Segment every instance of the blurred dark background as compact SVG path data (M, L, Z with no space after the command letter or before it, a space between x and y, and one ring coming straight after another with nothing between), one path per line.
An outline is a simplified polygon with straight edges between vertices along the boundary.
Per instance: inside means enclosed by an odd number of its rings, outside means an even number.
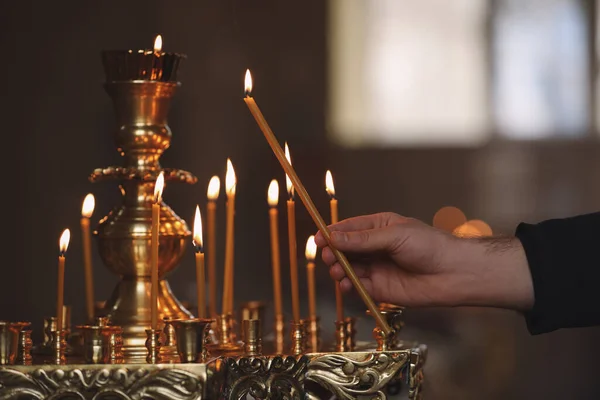
M4 248L0 282L0 319L33 321L38 340L43 317L53 314L58 236L66 226L73 230L67 263L65 300L72 306L74 324L84 320L83 274L79 223L81 202L88 191L96 194L95 224L120 200L116 183L89 184L87 177L92 169L121 163L113 143L114 116L111 103L104 92L100 50L151 48L156 33L163 34L164 50L187 53L180 75L182 85L174 100L169 120L174 134L171 147L162 158L163 166L190 170L200 178L196 186L169 184L163 196L178 214L191 223L195 204L205 205L206 187L212 174L224 177L226 157L232 157L237 173L236 302L271 298L271 288L266 191L272 177L284 185L283 173L242 101L244 70L251 68L255 81L254 95L279 139L290 143L294 164L320 210L328 216L328 200L324 190L325 169L332 169L342 217L381 211L393 211L431 223L434 213L446 204L461 208L469 219L484 219L496 233L512 234L516 224L595 211L600 203L596 86L596 2L572 0L528 1L432 0L413 2L396 0L274 1L110 1L96 2L7 2L0 13L3 145ZM429 344L426 399L594 399L600 396L595 362L600 350L598 329L569 329L531 338L520 315L506 310L470 309L407 310L404 337ZM178 298L195 302L193 256L191 250L169 280ZM334 321L334 296L326 267L318 268L318 304L324 321ZM107 299L117 280L94 255L96 298ZM360 299L347 299L347 312L360 317L360 338L369 339L373 322L365 316ZM316 230L303 208L298 209L299 256L303 254L305 238ZM224 194L219 202L219 264L223 261L224 225ZM333 323L324 322L324 337L332 337ZM284 273L284 293L289 293L289 274ZM301 291L306 293L304 271L301 267ZM290 312L291 300L285 296L286 311Z

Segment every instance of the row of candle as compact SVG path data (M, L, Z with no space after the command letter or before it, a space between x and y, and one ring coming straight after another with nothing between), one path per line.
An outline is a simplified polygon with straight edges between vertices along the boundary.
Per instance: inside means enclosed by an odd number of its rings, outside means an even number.
M233 250L236 176L232 163L228 158L227 163L226 184L227 202L226 245L222 313L233 313ZM279 185L275 178L270 184L267 193L269 211L271 242L271 256L273 276L273 291L275 315L283 315L282 305L278 213ZM214 175L209 182L207 193L208 232L209 294L208 312L212 317L216 316L216 203L220 190L220 179ZM164 185L164 175L160 173L155 183L152 211L151 242L151 324L154 330L158 324L157 298L158 294L158 235L160 227L160 207ZM82 235L87 319L91 321L94 316L94 292L90 229L90 219L95 207L95 200L93 194L88 194L83 201L81 223ZM202 221L200 210L197 205L195 213L192 236L195 255L197 281L198 317L205 318L207 309L205 289L206 285ZM290 268L292 288L293 319L300 320L300 301L299 296L295 228L295 208L293 187L286 175L286 185L289 196L288 205L288 226L290 253ZM313 235L307 241L306 250L309 309L310 318L316 316L315 266L316 248ZM60 246L57 303L57 310L62 309L63 302L65 254L71 233L67 228L61 237ZM326 172L326 190L330 197L331 221L337 223L337 201L331 171ZM343 319L343 300L336 282L336 303L338 321ZM285 144L287 158L291 162L289 147Z

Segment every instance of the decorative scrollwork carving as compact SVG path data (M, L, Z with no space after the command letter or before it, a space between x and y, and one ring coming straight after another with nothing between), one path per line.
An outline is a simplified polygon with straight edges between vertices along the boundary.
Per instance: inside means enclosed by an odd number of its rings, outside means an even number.
M227 383L224 398L231 399L245 399L248 394L259 400L299 400L305 397L303 382L309 361L306 356L296 357L289 356L284 358L276 355L276 357L254 357L232 358L226 359Z
M358 397L373 399L386 399L384 388L400 371L404 367L408 365L408 352L403 352L366 353L359 359L353 358L349 355L335 354L325 354L313 358L309 364L306 379L314 382L325 388L335 395L340 399L354 400Z
M142 170L135 167L110 166L110 167L95 169L89 177L90 182L95 182L100 180L112 178L113 179L138 180L151 182L155 181L160 171L148 170ZM166 168L162 170L165 180L169 181L179 181L190 184L195 184L197 181L197 177L190 172L178 169Z
M409 390L408 395L410 400L418 400L422 399L422 384L424 380L424 374L423 367L426 360L427 352L427 347L421 344L418 348L411 351L410 360L409 374L408 378L409 382Z
M64 370L59 368L50 370L38 369L29 374L11 368L2 368L0 372L0 400L19 399L25 398L40 399L50 398L55 399L67 398L71 399L75 398L100 400L104 398L117 398L127 400L153 399L200 400L203 395L203 383L199 377L187 371L174 369L162 369L150 370L143 368L129 369L125 368L111 369L76 369Z

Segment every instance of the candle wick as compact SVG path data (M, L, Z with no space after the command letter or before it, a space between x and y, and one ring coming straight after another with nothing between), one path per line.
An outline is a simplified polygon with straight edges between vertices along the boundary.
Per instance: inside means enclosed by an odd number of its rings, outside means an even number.
M194 244L195 252L198 253L203 253L203 246L201 245L196 245L195 241L193 244Z
M64 258L66 253L66 251L61 250L59 253L59 257L60 257Z

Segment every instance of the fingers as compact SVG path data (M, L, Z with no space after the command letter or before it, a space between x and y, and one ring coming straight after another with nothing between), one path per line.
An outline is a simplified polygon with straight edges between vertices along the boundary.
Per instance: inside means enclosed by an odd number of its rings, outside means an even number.
M347 232L335 231L331 233L331 245L335 248L343 252L363 253L386 252L394 250L399 243L405 240L406 231L399 225L393 225L393 226L375 229L364 230Z
M345 272L338 262L330 267L330 275L334 280L339 281L343 280L346 276ZM366 265L357 263L352 265L352 267L356 274L360 278L364 278L369 276L369 267Z
M402 219L402 217L393 213L385 212L387 213L380 213L349 218L329 226L331 232L337 231L346 232L368 230L380 228L387 226L393 220ZM320 231L315 236L315 241L318 247L323 247L328 244Z
M354 288L352 283L349 278L345 277L340 283L340 286L342 290L342 292L346 293L350 292L355 289ZM373 283L370 279L364 278L359 279L367 291L371 296L375 297L373 291Z

